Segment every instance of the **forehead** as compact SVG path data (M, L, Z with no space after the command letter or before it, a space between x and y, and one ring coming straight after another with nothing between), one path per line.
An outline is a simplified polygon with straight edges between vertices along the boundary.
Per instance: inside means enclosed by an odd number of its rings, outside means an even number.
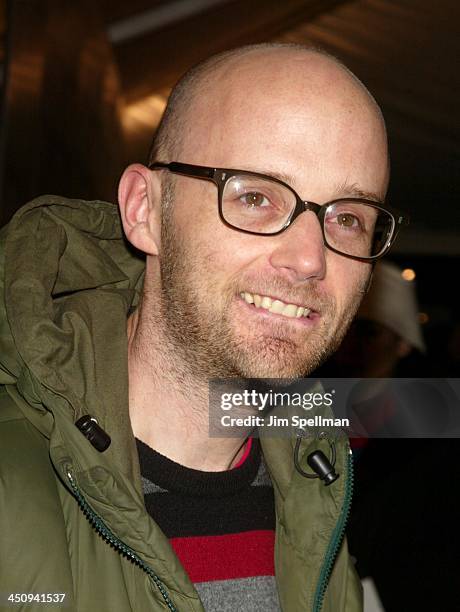
M309 57L306 53L272 53L237 61L211 74L199 84L187 117L187 132L182 153L182 160L204 165L241 168L289 174L296 177L297 187L301 188L304 181L311 183L313 177L320 177L338 183L358 183L365 190L384 190L386 179L387 152L385 128L378 109L361 85L343 69L327 58Z

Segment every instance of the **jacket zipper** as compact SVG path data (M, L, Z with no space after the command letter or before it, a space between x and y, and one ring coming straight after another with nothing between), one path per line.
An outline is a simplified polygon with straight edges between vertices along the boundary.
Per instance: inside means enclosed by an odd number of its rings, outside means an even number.
M320 612L322 607L327 586L334 562L344 535L347 522L350 511L353 489L353 458L350 449L348 452L347 473L344 500L341 512L333 532L325 557L321 570L314 598L313 608L313 612Z
M178 612L169 595L164 585L149 565L148 565L127 545L118 538L105 524L102 519L90 506L77 485L71 472L67 468L66 474L74 495L82 511L92 526L103 538L108 543L112 546L123 556L127 558L141 568L150 578L159 590L164 600L171 612Z

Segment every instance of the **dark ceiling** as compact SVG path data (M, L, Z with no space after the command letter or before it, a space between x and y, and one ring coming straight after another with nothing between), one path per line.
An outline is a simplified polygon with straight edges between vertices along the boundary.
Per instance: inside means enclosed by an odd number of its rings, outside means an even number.
M458 61L460 6L457 0L364 0L346 1L312 0L198 0L142 1L105 0L95 5L86 0L75 5L69 2L31 0L11 3L7 26L10 32L8 75L3 114L9 128L3 134L4 172L4 206L16 207L22 198L52 190L90 197L113 197L106 185L113 184L124 162L145 159L154 126L158 120L171 86L185 69L211 53L247 43L272 40L318 44L344 61L367 85L383 108L389 131L393 171L390 198L393 205L409 211L415 223L401 239L398 248L401 253L460 254L460 215L459 196L460 125L458 120L460 73ZM54 171L25 167L24 152L32 137L46 141L41 156ZM23 171L29 171L28 193L23 189ZM43 37L34 37L39 26ZM55 116L60 127L52 125Z

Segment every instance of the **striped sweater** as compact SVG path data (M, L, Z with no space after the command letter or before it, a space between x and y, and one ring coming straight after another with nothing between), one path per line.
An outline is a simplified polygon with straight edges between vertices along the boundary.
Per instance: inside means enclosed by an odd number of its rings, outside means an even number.
M146 509L169 539L174 550L196 588L207 612L274 612L280 610L274 575L274 550L275 520L273 490L262 458L258 439L248 440L243 458L233 469L221 472L205 472L188 468L174 462L137 440Z

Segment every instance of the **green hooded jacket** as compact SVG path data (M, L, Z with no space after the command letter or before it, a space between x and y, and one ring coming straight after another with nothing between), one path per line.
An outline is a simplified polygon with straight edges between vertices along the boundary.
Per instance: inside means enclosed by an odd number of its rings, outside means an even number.
M145 510L136 448L128 413L128 391L126 319L131 308L137 303L142 283L144 264L125 243L116 206L99 201L85 202L46 195L21 208L0 235L0 610L42 611L46 609L85 612L117 612L157 610L203 611L198 595L167 539ZM303 477L293 466L294 439L262 438L262 450L274 486L277 521L275 551L276 578L283 612L353 612L362 610L362 590L343 537L351 495L351 462L348 442L338 442L336 468L340 476L331 486ZM111 437L111 445L100 453L74 424L81 416L90 414ZM327 440L304 439L300 448L300 463L307 471L306 455L318 447L328 452ZM64 595L64 602L45 605L47 595ZM23 594L45 597L26 604Z

